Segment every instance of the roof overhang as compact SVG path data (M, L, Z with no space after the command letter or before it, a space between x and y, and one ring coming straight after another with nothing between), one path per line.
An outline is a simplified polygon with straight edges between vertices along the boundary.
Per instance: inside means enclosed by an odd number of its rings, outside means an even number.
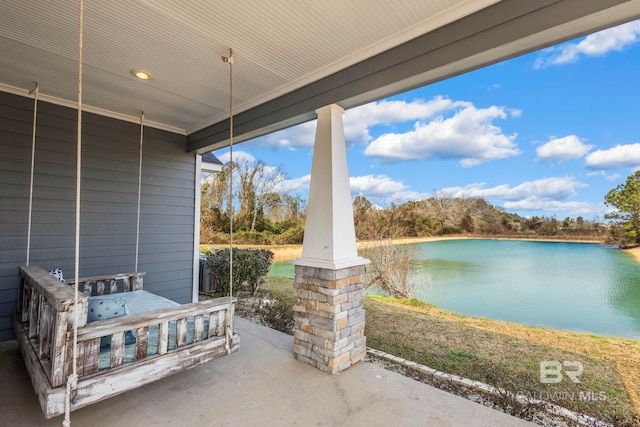
M640 2L611 0L597 1L573 0L524 2L517 0L505 0L374 56L282 96L234 116L234 142L240 142L314 119L316 108L335 103L347 109L461 74L609 27L640 18ZM214 124L188 136L188 149L192 151L221 148L229 144L229 119Z
M284 0L215 0L184 3L171 0L122 0L105 2L84 2L83 110L137 123L143 110L146 124L188 136L188 151L203 153L229 144L229 65L220 59L234 49L233 84L234 142L240 142L315 118L315 109L334 103L348 109L640 17L640 0L437 0L403 0L392 2L381 0L330 0L309 3ZM27 96L37 80L42 100L74 107L77 99L78 3L70 0L3 0L0 15L0 90ZM148 69L156 78L141 82L130 73L133 68Z
M222 170L223 164L212 152L207 152L202 154L201 165L201 171L209 173L218 172Z

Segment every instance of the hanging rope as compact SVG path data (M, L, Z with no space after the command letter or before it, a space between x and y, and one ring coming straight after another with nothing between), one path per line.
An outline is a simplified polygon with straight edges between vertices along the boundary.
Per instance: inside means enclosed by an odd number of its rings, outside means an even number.
M34 94L33 122L32 139L31 164L30 175L29 205L28 212L28 221L26 265L28 266L30 262L31 229L32 225L33 198L34 182L35 155L36 147L36 132L37 110L39 90L38 83L35 81L35 87L28 94Z
M229 131L230 135L229 156L230 171L229 172L229 204L230 218L229 241L229 294L230 308L233 300L233 206L233 171L234 167L233 160L233 56L232 49L230 48L228 57L222 57L223 61L229 64ZM230 342L233 336L233 317L231 309L227 310L227 326L225 332L226 343L225 348L229 355L231 352L231 346Z
M134 272L138 272L139 248L140 227L141 195L142 172L143 152L143 144L144 122L144 111L142 111L140 117L140 130L139 153L139 159L138 182L137 214L136 235L135 264Z
M78 292L79 272L80 232L80 210L81 180L82 136L81 138L82 126L82 84L83 42L83 0L79 0L79 19L78 68L78 101L77 110L78 114L77 121L77 148L76 171L76 195L75 218L76 223L75 232L75 256L74 261L75 265L74 278L75 276L74 293L73 339L72 372L67 379L65 401L65 414L63 424L64 427L70 427L71 424L70 417L72 394L75 394L78 379L77 372L77 346L78 330L77 325L79 298Z

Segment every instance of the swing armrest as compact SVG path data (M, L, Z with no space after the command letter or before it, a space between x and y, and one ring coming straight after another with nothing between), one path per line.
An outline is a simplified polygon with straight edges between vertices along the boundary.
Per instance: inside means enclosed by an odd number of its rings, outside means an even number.
M18 305L14 323L15 331L23 349L30 348L29 353L37 363L41 366L49 384L54 387L64 384L66 377L67 337L73 328L77 310L77 328L85 327L87 321L88 301L88 296L79 293L77 308L75 304L75 294L74 289L56 279L41 267L33 266L24 266L19 268L19 284Z
M74 289L54 277L49 273L40 267L36 266L23 266L19 268L20 279L20 296L24 298L28 297L32 299L40 295L50 307L57 312L70 312L75 300ZM86 307L88 300L87 295L81 294L78 302ZM86 309L84 319L86 320ZM29 294L26 296L24 291Z

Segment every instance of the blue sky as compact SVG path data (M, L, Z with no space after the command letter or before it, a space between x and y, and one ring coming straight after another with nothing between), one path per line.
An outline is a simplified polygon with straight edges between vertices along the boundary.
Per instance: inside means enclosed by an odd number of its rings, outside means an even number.
M433 195L481 197L493 204L524 216L536 215L601 219L606 209L603 196L640 167L640 20L629 23L431 85L346 111L344 117L352 196L362 195L379 206L426 198ZM289 178L280 187L307 200L315 127L314 121L235 145L234 157L252 157L272 165L283 164ZM214 152L223 161L228 161L228 149Z

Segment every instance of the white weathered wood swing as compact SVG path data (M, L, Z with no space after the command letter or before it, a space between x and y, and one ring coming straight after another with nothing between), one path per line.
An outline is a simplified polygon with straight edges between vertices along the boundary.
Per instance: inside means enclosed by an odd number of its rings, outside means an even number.
M78 106L75 268L73 283L63 283L40 267L29 265L37 109L39 87L34 88L34 114L26 265L19 268L19 288L17 312L14 317L14 328L30 377L46 419L65 414L63 425L70 426L70 412L148 383L196 366L238 350L240 337L233 331L234 300L231 288L232 278L230 278L230 296L180 305L143 290L143 273L139 272L84 278L78 278L79 267L82 97L82 37L83 1L79 0ZM136 313L104 320L88 321L89 304L91 300L119 298L123 296L129 301L140 300L145 307L151 307L151 311L137 307ZM140 152L135 270L137 270L140 220L140 202L144 116L140 117ZM231 55L222 59L230 64L230 121L232 117L231 91L232 60ZM231 146L234 137L231 130Z

